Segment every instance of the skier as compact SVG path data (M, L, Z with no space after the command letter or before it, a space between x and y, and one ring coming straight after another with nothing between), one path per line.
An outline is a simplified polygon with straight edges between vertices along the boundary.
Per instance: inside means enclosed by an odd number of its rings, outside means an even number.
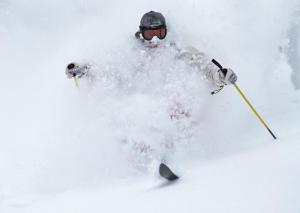
M196 68L199 72L203 73L203 76L214 84L217 88L212 94L219 92L224 86L233 84L237 81L237 77L232 69L228 68L220 70L218 66L214 65L204 53L198 51L196 48L192 47L182 48L178 47L176 43L168 41L166 38L167 34L167 27L165 18L160 12L151 11L144 14L141 19L139 29L135 34L135 37L144 50L153 50L156 48L172 48L176 53L176 58L185 61L189 65ZM90 70L90 65L71 62L66 68L66 73L69 78L81 78L87 76ZM170 114L170 119L178 119L182 117L189 117L190 115L179 103ZM160 166L160 174L164 177L170 180L174 180L178 178L165 164L161 163ZM143 146L141 149L145 149Z
M160 42L165 39L167 35L167 27L165 19L163 15L158 12L150 11L142 16L140 23L139 30L135 33L135 37L148 48L158 48L161 46L165 46L173 47L178 52L177 57L183 60L204 74L205 77L216 85L219 88L211 93L214 94L220 91L224 86L232 84L236 82L237 77L233 70L229 68L221 70L215 65L206 57L204 53L199 52L196 48L190 47L183 49L179 48L174 42ZM175 180L179 177L173 173L164 163L161 163L159 169L159 174L169 180ZM171 119L175 118L179 118L181 116L189 116L189 113L187 112L180 106L173 110L170 115Z

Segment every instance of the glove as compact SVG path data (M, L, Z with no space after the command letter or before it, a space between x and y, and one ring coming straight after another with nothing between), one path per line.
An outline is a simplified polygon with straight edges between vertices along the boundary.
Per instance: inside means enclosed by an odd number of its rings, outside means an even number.
M89 71L89 67L88 65L80 66L79 64L75 63L71 62L73 63L68 64L66 68L65 72L68 78L76 77L79 78L87 74L88 69Z
M228 68L223 68L223 69L218 71L219 73L220 81L226 85L234 84L237 80L237 76L232 69Z

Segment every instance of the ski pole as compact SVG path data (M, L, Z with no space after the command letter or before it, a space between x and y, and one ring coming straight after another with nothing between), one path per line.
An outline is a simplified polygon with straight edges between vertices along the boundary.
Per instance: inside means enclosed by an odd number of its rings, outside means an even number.
M75 76L71 77L74 79L75 84L78 89L79 89L79 85L76 77Z
M263 125L268 131L272 136L274 139L275 140L277 139L273 132L270 129L267 125L262 118L255 109L250 102L246 97L241 90L237 85L235 82L234 84L233 84L236 89L240 95L241 95L244 100L252 110L261 122ZM215 59L212 59L212 63L213 63L220 68L221 71L223 72L224 69L223 68Z

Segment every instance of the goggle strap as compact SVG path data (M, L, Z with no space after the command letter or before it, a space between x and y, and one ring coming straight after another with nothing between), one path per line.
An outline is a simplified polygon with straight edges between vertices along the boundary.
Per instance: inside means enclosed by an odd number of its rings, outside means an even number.
M136 38L138 39L142 38L140 37L142 33L140 30L136 32L135 35Z
M166 29L166 26L164 25L160 25L162 26L154 27L155 28L147 27L139 26L140 30L140 31L147 30L154 30L163 28Z

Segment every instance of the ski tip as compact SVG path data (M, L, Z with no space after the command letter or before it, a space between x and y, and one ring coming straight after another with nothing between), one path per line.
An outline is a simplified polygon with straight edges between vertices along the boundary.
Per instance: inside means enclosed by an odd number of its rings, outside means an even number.
M175 175L172 171L166 164L162 163L161 163L159 167L159 174L166 179L170 181L173 181L179 179L179 178L176 174Z

